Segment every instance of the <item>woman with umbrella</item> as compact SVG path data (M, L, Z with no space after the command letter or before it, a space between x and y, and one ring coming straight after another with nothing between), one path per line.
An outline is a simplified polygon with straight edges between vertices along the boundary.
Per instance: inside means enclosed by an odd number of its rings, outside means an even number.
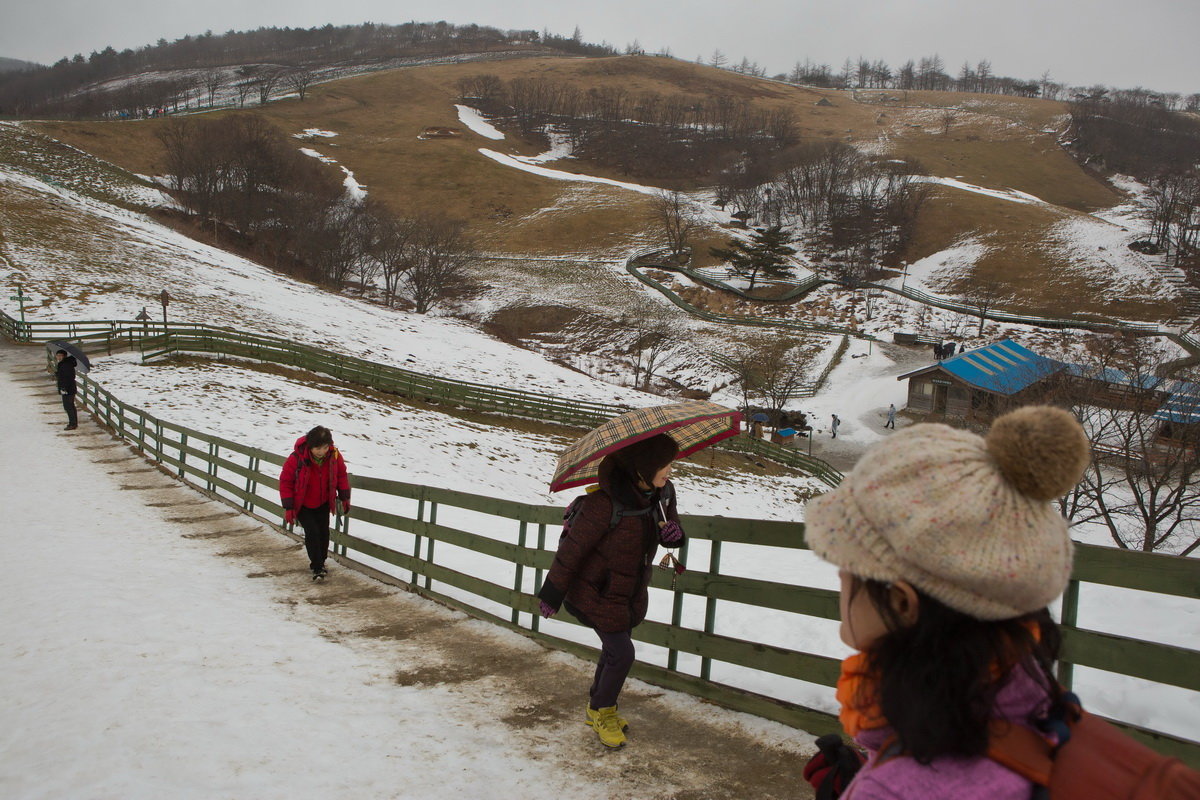
M618 698L635 657L631 630L646 618L649 586L658 546L680 547L686 538L678 520L674 487L670 481L672 461L738 432L741 415L712 403L694 402L628 412L589 433L562 454L551 490L558 490L598 480L599 489L579 498L569 506L555 558L539 593L541 615L551 617L563 606L583 624L594 629L601 641L601 651L590 690L585 720L606 747L615 748L625 744L626 720L618 714Z

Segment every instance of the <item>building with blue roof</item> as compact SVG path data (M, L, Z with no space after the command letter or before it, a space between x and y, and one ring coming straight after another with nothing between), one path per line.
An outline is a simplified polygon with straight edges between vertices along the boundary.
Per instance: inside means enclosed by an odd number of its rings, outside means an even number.
M1047 379L1063 371L1069 365L1040 355L1008 338L976 349L965 351L929 366L901 375L896 379L909 381L908 408L914 411L987 421L1011 407L1036 402L1036 396L1045 391Z
M965 352L897 377L909 381L907 408L912 411L987 422L1012 407L1045 401L1060 402L1067 396L1092 406L1150 414L1160 422L1156 439L1163 445L1196 447L1200 440L1200 384L1152 375L1133 375L1114 368L1103 368L1063 362L1037 354L1012 340L1004 340ZM1067 395L1061 393L1065 387L1071 388Z

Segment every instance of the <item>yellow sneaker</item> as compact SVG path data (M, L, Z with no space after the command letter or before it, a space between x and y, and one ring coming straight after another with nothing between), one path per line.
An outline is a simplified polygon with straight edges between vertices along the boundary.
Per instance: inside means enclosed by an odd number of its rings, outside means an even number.
M625 744L626 738L621 728L616 706L612 706L596 710L588 709L589 724L597 733L601 743L610 748L619 748Z
M589 706L585 707L585 723L590 727L594 727L593 722L600 713ZM622 731L627 731L629 726L627 719L622 716L619 712L619 708L615 705L614 708L618 708L616 714L618 725Z

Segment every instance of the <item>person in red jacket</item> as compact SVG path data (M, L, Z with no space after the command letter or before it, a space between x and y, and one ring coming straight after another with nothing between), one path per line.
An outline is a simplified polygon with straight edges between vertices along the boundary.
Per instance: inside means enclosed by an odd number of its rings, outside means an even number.
M298 522L304 531L305 544L314 581L323 580L326 574L325 564L330 538L330 514L339 499L342 505L342 513L348 513L350 506L350 490L346 467L341 454L333 444L332 431L322 426L317 426L296 441L294 450L284 463L279 482L285 525L290 526Z
M574 519L565 528L552 565L539 592L541 615L551 617L563 606L581 622L595 630L602 645L584 719L605 746L613 748L624 746L626 722L617 709L617 699L635 659L631 630L646 618L649 588L657 547L680 548L686 539L677 515L674 488L668 477L679 447L669 435L657 434L606 456L599 466L599 490L585 496Z

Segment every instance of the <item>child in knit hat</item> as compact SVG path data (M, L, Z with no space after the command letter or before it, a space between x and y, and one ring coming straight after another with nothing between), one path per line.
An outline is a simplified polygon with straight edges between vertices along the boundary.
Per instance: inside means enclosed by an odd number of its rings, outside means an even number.
M837 691L845 731L868 751L869 758L842 796L853 799L1029 798L1033 784L986 757L989 720L1001 719L1029 727L1061 699L1051 670L1061 638L1045 607L1065 590L1071 571L1072 551L1067 522L1051 502L1075 486L1088 462L1090 446L1078 422L1066 410L1030 406L998 418L986 438L940 424L920 424L901 431L867 453L837 489L808 504L807 540L817 554L841 568L841 639L859 652L844 661Z

